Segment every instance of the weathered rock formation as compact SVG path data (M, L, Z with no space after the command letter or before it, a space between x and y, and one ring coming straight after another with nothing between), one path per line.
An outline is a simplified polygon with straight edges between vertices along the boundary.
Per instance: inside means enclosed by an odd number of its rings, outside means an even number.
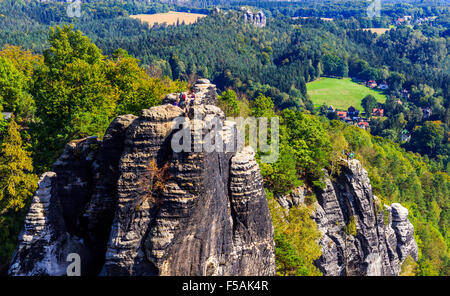
M267 19L263 12L261 11L256 12L256 13L251 11L251 10L243 8L242 10L244 11L243 16L244 22L252 25L256 27L261 28L265 27L267 22Z
M336 276L343 275L398 275L402 262L409 256L418 261L418 248L413 236L413 227L408 218L408 210L397 203L382 207L377 197L372 195L372 189L368 175L358 160L351 160L341 166L341 172L335 179L325 178L326 188L315 192L317 198L316 209L313 217L323 235L319 243L322 248L322 255L316 262L316 266L326 275ZM286 208L303 202L306 188L301 187L289 195L279 198L279 203ZM356 233L352 233L350 225L354 223Z
M218 99L215 87L206 80L199 80L195 86L196 102L186 113L180 108L171 104L176 94L167 95L163 105L144 110L139 117L131 115L119 116L111 123L102 141L93 137L69 143L64 152L54 165L53 170L42 176L9 270L10 275L66 275L68 253L77 253L81 258L82 275L273 275L275 271L273 228L260 172L251 148L237 147L238 134L235 124L226 120L222 111L214 105ZM191 150L177 152L172 148L174 137L181 132L188 135ZM210 151L194 149L209 139L214 145L222 139L227 149ZM164 186L156 187L155 178L163 178ZM174 126L174 119L180 119L186 125ZM151 171L152 160L158 167Z
M205 79L200 79L194 87L196 98L193 105L186 110L173 105L179 94L168 94L161 105L143 111L139 117L132 115L119 116L111 123L102 140L91 137L69 143L60 157L54 164L53 171L42 175L25 222L9 271L10 275L66 275L69 255L75 253L81 257L81 275L275 275L275 263L273 230L262 179L253 150L249 147L240 147L239 134L235 123L225 119L225 114L216 106L217 96L215 86ZM326 188L313 193L301 186L286 196L277 198L280 204L288 208L302 204L306 195L315 194L317 198L316 209L313 217L323 235L319 243L324 251L315 264L326 275L398 275L402 262L409 256L417 260L418 252L407 210L399 204L384 205L373 195L368 175L356 159L342 165L340 175L325 178Z
M39 183L39 187L35 195L25 222L25 226L19 238L19 243L10 268L9 273L15 275L34 275L65 274L67 265L64 261L70 253L76 253L85 258L89 258L90 255L82 240L74 235L69 234L65 228L62 208L60 200L56 196L55 188L56 182L56 175L53 171L42 175Z

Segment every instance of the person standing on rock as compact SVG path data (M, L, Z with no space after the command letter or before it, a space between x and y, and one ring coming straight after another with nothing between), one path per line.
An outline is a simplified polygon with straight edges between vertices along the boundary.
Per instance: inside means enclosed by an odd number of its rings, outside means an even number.
M195 93L193 89L191 89L190 99L189 106L190 107L194 105L196 98Z
M195 94L193 88L192 90L191 88L190 93L188 97L187 94L184 101L185 106L184 111L186 115L187 116L188 116L189 110L194 104L195 98ZM189 97L189 100L188 98Z
M347 161L352 160L355 155L356 154L352 151L353 152L348 152L344 150L343 149L343 153L346 157Z
M187 101L187 96L185 92L183 92L180 94L179 107L182 108L186 113Z
M184 104L183 99L183 93L180 93L179 98L179 104L180 108L182 108Z
M175 101L173 103L174 106L179 106L180 104L180 99L178 96Z

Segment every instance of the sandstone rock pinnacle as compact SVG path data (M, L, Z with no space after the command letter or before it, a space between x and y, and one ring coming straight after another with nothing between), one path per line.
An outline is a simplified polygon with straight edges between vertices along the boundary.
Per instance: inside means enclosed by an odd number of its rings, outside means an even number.
M196 102L187 118L182 109L172 104L178 94L168 94L162 105L143 110L140 116L126 115L117 117L110 125L102 141L94 137L70 142L61 156L54 164L53 171L43 174L29 212L9 271L9 275L65 275L68 264L67 254L76 253L81 256L82 275L275 275L275 263L273 229L261 175L251 149L223 152L174 152L171 146L171 139L176 131L173 120L180 117L192 122L197 121L204 127L202 133L218 133L231 145L237 140L235 123L225 121L225 114L216 106L217 96L215 85L205 79L200 79L195 85ZM165 182L159 188L151 187L156 174ZM207 123L215 118L221 124L219 130L211 129ZM151 167L154 162L158 168Z

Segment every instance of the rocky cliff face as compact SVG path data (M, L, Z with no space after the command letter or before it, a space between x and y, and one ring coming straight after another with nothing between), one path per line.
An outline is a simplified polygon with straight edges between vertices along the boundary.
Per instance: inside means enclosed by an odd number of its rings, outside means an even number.
M248 9L242 9L243 11L243 18L245 23L251 24L256 27L260 28L265 27L267 22L267 18L266 17L262 11L259 11L255 13Z
M251 147L239 147L238 134L235 123L225 120L225 114L216 106L217 96L215 86L201 78L194 87L196 99L189 111L173 106L178 94L169 94L163 101L163 105L144 110L140 116L128 115L119 116L111 123L102 140L92 137L69 143L51 171L42 175L28 214L9 271L9 275L66 275L69 254L78 254L81 259L81 275L275 275L275 263L273 230L262 178ZM408 255L417 260L418 252L407 210L399 204L383 205L373 196L369 178L357 159L342 164L340 175L325 179L326 188L313 193L317 196L316 210L313 217L323 235L320 242L323 254L315 263L325 275L398 275L401 264ZM290 195L278 198L280 205L288 208L302 204L307 193L306 187L298 187ZM198 144L204 145L208 137L213 142L223 140L223 150L196 149ZM173 144L187 144L188 150L177 152ZM164 181L162 186L154 186L156 176ZM186 136L181 143L177 137L180 131ZM181 118L182 125L173 125Z
M234 123L226 121L223 112L215 105L217 98L215 87L206 80L199 80L194 88L197 100L187 113L170 103L177 95L168 95L163 105L143 110L141 116L126 115L117 117L111 124L102 140L93 137L69 143L63 154L54 165L53 172L45 173L41 178L29 212L9 271L10 275L66 275L67 255L73 253L80 255L82 275L273 275L275 271L273 228L260 172L252 149L237 147L237 130ZM226 142L226 147L233 146L238 149L208 152L195 150L175 152L171 144L174 136L182 127L174 127L174 120L180 117L192 125L202 126L200 133L220 136ZM164 186L157 188L152 186L156 173L162 173L164 167ZM190 127L187 131L193 147L198 134ZM150 172L152 160L157 164L158 170Z
M351 160L341 166L341 172L335 179L325 178L326 188L315 193L318 200L315 206L316 210L313 217L323 235L319 243L323 253L316 263L317 267L326 275L336 276L343 275L398 275L401 263L409 256L418 261L418 248L413 236L413 227L408 218L408 210L396 202L390 206L382 206L376 196L372 196L372 190L367 173L361 166L358 160ZM290 194L279 199L281 205L288 208L303 203L306 188L300 187Z

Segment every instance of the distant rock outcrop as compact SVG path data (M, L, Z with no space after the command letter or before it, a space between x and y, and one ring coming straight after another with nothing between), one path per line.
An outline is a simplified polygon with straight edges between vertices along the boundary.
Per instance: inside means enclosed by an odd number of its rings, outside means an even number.
M252 24L253 26L261 28L266 26L267 22L267 18L266 17L262 11L254 12L253 12L249 9L243 8L243 18L245 22L245 23Z
M215 105L217 98L215 86L202 78L194 87L196 101L187 114L180 108L171 104L177 94L168 95L163 104L143 111L141 116L126 115L117 117L111 124L102 141L93 137L69 143L63 154L54 165L53 170L42 176L9 270L9 275L66 275L67 255L76 252L81 258L82 275L275 275L275 263L273 229L261 175L251 147L229 151L174 152L170 142L178 130L173 124L176 117L201 125L203 133L219 133L227 145L236 145L237 131L234 123L226 121L223 112ZM159 168L167 167L167 178L162 189L153 191L146 178L150 163L153 159ZM219 129L209 124L213 120L220 123ZM190 137L197 135L191 130Z
M382 206L376 197L372 195L372 189L368 175L358 160L351 160L341 166L341 172L335 179L325 178L326 188L315 192L318 199L313 217L323 235L319 243L322 248L322 255L316 262L316 266L326 275L336 276L343 275L399 275L401 263L409 256L418 261L418 248L413 236L413 227L408 218L408 210L396 202L390 206ZM304 198L304 188L300 187L290 195L279 198L279 202L282 206L289 207L301 203ZM350 224L355 225L352 233Z

